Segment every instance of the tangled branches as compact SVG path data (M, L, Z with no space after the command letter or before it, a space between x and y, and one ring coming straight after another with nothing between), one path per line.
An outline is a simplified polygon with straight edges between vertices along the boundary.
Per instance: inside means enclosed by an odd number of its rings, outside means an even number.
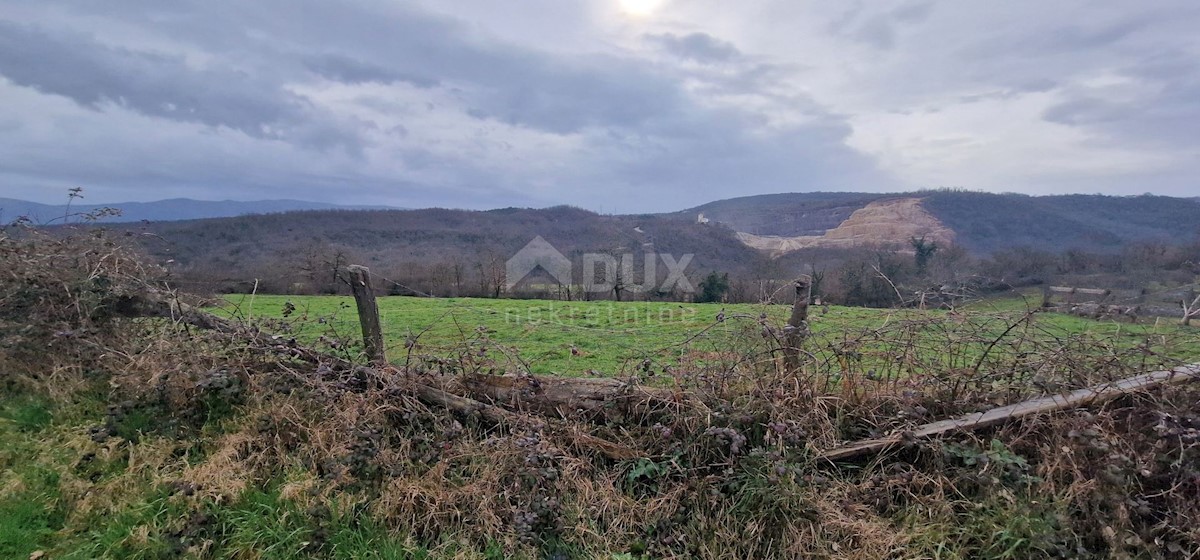
M162 271L156 267L146 265L134 249L111 238L102 230L61 229L52 233L44 233L17 225L0 230L0 361L9 361L7 370L46 371L58 366L82 367L97 350L97 344L118 334L118 330L110 328L112 322L122 316L121 308L132 298L142 293Z

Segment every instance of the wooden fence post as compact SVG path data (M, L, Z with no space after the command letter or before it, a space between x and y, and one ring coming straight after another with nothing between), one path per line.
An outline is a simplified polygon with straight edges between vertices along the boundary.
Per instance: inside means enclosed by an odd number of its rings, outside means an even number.
M376 298L370 284L370 274L368 268L360 265L352 265L346 268L349 273L351 289L355 299L364 341L364 348L367 356L372 364L386 364L387 362Z
M784 332L784 353L785 367L790 370L799 369L800 361L799 357L801 345L808 334L808 325L807 321L811 282L808 276L803 276L795 281L795 298L792 312Z

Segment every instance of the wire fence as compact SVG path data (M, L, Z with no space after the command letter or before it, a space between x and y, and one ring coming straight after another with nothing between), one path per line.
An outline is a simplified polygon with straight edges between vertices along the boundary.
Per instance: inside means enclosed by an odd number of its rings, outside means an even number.
M387 351L392 362L415 370L441 374L478 373L556 374L636 378L648 384L720 384L723 380L746 379L746 371L771 377L782 372L781 342L788 306L776 304L689 304L632 302L438 298L423 293L427 302L417 298L381 298ZM1168 321L1136 324L1107 320L1100 321L1043 313L1039 297L974 302L956 309L938 310L813 307L812 333L804 344L803 372L822 387L845 387L852 393L902 390L905 384L918 382L940 384L951 399L971 392L969 384L1009 387L1013 398L1080 387L1095 382L1094 371L1125 373L1182 364L1200 358L1200 340L1195 331ZM253 293L225 299L226 313L278 331L314 341L355 360L360 348L356 313L349 297L331 300L286 296L263 296ZM372 273L372 281L400 284L387 277ZM265 297L276 310L266 309Z

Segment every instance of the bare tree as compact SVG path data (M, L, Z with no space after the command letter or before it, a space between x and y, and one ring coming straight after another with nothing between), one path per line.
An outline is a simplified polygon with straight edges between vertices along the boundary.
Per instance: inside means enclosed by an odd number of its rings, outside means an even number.
M499 298L505 287L506 277L506 261L497 248L492 247L483 250L477 254L477 260L475 266L479 275L479 284L481 297Z
M619 302L622 301L622 295L626 288L626 280L622 271L623 266L618 266L616 270L612 288L615 300Z
M1195 295L1189 305L1187 298L1186 296L1181 302L1183 311L1182 325L1189 325L1192 318L1200 317L1200 295ZM1195 292L1193 291L1189 293L1190 297Z
M343 249L332 246L325 242L318 242L310 245L304 250L297 267L302 276L307 279L318 293L329 294L338 293L340 285L345 283L341 272L349 261L349 257Z
M463 285L465 278L466 268L460 256L456 254L451 257L450 265L454 288L453 297L458 297L462 295L463 291Z
M489 280L492 289L490 297L499 298L505 286L506 278L506 261L497 255L493 254L490 258L488 264Z
M815 263L809 263L810 272L809 276L810 280L810 304L821 298L822 290L826 272L824 267L818 270Z

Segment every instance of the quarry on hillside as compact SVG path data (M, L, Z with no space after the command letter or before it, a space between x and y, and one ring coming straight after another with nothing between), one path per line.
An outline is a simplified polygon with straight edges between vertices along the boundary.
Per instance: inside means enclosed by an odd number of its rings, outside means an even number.
M909 238L921 237L945 246L954 242L955 233L923 208L921 199L909 197L874 201L855 211L841 224L819 236L762 236L741 232L736 233L738 239L750 247L764 251L775 257L801 249L814 248L846 248L872 246L904 250L908 245Z

